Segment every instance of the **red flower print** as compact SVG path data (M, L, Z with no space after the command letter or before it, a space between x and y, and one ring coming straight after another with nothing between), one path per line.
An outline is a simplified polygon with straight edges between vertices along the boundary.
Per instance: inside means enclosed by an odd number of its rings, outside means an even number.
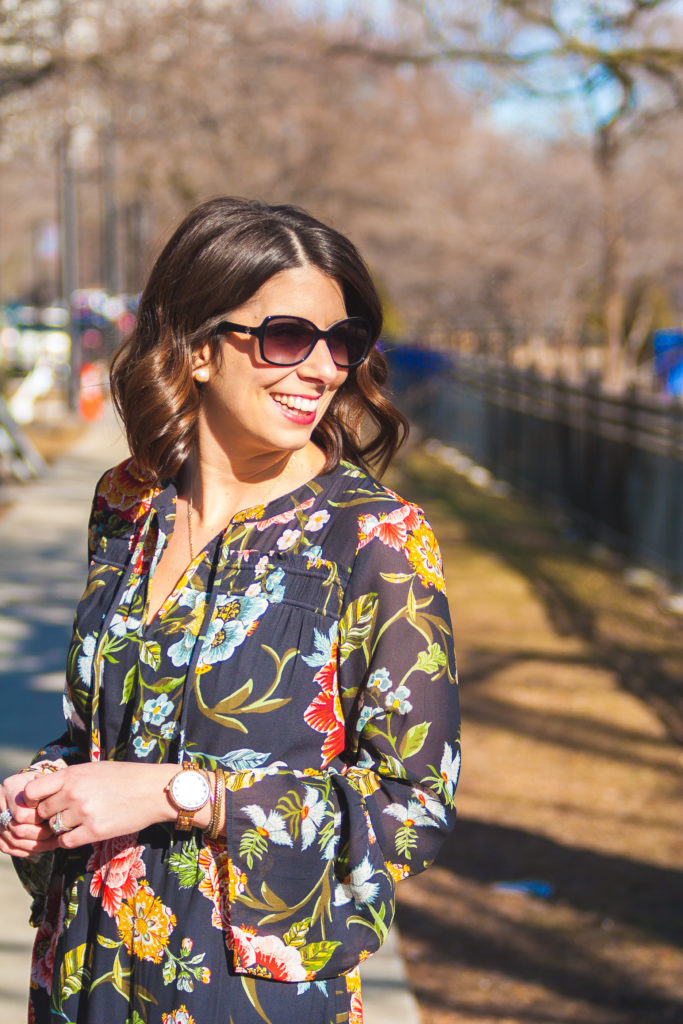
M327 734L321 748L323 767L344 749L345 741L345 730L337 683L337 653L338 643L336 639L331 645L331 655L329 661L319 669L314 678L322 690L313 700L304 713L304 719L314 730Z
M55 926L50 920L45 921L38 929L34 945L31 969L31 987L41 987L51 993L54 964L54 958L57 942L62 929L65 913L65 906L63 900L60 904L58 916Z
M135 475L133 459L130 459L120 465L115 467L105 476L100 485L97 503L99 509L108 509L118 512L123 519L132 522L142 517L149 509L155 490L149 487L145 490L141 485L141 480Z
M274 980L293 982L309 980L311 976L302 963L300 950L296 947L285 944L281 939L273 935L261 936L233 927L235 968L239 974L249 973L256 967L260 976L270 977Z
M257 523L257 531L263 531L273 525L278 525L287 523L293 520L299 512L304 511L312 506L316 498L312 497L299 505L278 515Z
M368 514L360 516L358 523L359 540L357 550L360 550L376 537L384 544L398 551L404 547L408 536L408 531L415 529L419 524L420 519L415 506L406 503L395 509L387 515L378 517Z
M145 847L133 845L138 835L134 833L95 843L93 853L87 863L87 870L94 870L90 888L91 895L96 896L102 895L102 905L107 914L112 917L118 914L123 899L131 899L139 888L137 880L145 875L145 866L141 858Z
M230 859L224 847L209 843L201 848L199 855L199 865L203 871L204 875L198 886L199 891L213 903L211 923L213 927L224 930L228 935L230 927L230 886L231 874L237 874L232 867ZM244 889L244 885L238 877L236 891L241 893Z

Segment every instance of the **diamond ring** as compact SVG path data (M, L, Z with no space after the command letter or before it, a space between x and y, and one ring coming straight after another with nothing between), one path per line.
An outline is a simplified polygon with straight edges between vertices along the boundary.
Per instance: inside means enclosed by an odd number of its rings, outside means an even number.
M0 831L3 831L8 828L11 823L14 819L12 813L9 809L6 809L0 813Z
M56 836L58 836L70 830L68 827L63 824L61 817L61 812L57 812L53 819L49 823L51 829Z

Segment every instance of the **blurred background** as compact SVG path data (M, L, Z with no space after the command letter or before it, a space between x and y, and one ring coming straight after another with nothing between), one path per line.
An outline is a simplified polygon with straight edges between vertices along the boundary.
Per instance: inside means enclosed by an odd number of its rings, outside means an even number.
M681 792L683 552L683 2L673 0L154 0L0 0L0 503L14 502L19 488L107 413L106 373L109 356L133 322L139 293L157 250L191 206L214 195L233 194L298 204L351 236L367 259L386 305L383 340L397 397L413 424L413 443L395 471L396 486L426 505L443 545L462 670L466 729L461 825L435 871L407 887L400 915L403 950L425 1024L468 1022L650 1024L683 1020Z

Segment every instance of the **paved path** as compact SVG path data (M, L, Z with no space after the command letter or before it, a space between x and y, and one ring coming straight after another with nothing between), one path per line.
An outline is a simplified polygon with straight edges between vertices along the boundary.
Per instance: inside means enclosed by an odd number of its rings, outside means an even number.
M116 425L111 417L88 429L82 438L44 479L14 490L12 505L3 511L0 520L0 679L2 715L0 722L0 777L25 764L34 751L61 731L61 697L65 654L75 606L82 592L86 565L85 533L91 498L97 479L105 469L125 456L126 448ZM33 932L27 924L28 898L17 881L6 857L0 857L0 1021L4 1024L24 1024L29 963ZM363 965L365 1024L418 1024L419 1016L414 999L407 987L395 933L382 950Z

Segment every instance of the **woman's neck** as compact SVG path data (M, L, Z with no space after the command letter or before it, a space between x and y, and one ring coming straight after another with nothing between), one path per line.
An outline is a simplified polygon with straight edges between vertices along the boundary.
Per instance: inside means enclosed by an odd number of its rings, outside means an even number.
M224 525L243 509L265 504L297 488L322 471L325 464L325 454L309 441L302 449L294 451L278 451L259 454L252 457L230 458L223 453L222 459L214 457L200 449L188 460L181 474L179 493L191 503L200 525L209 528Z

